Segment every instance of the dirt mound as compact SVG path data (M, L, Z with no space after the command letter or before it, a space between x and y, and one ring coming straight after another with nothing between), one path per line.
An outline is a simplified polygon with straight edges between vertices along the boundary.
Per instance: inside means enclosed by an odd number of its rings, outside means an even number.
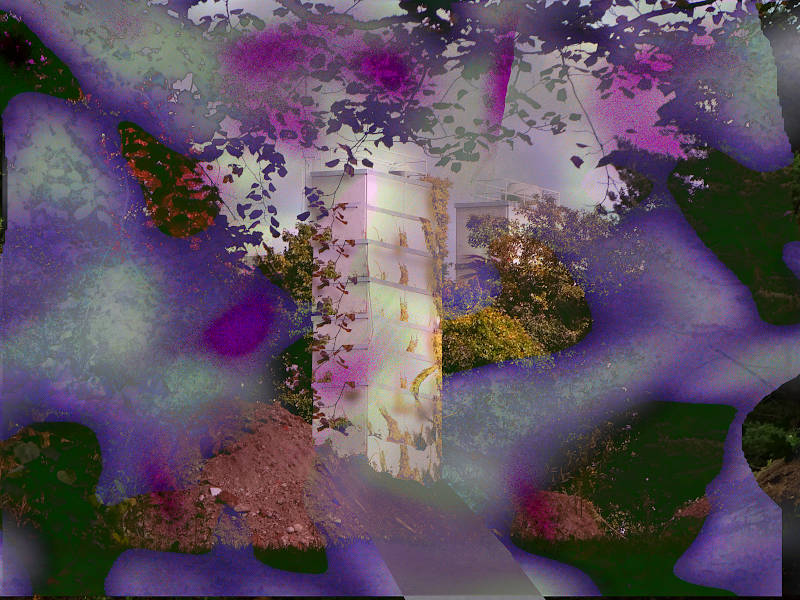
M531 538L538 538L550 541L562 541L574 539L582 540L600 537L609 534L610 530L591 502L580 497L556 492L536 491L520 501L511 529L511 537L523 543Z
M800 505L800 460L792 460L787 462L783 459L776 459L755 474L756 480L760 486L777 504L782 506L787 504Z
M711 507L710 503L706 497L702 497L678 509L673 516L672 519L688 518L705 519L710 513Z
M144 495L128 499L116 507L117 525L126 546L166 551L205 552L210 550L217 537L232 546L245 546L252 543L257 556L269 564L293 570L325 570L319 563L324 541L305 510L304 489L315 456L310 425L279 406L259 403L246 408L243 429L230 437L215 456L204 462L198 484L185 489ZM226 515L220 519L227 505Z

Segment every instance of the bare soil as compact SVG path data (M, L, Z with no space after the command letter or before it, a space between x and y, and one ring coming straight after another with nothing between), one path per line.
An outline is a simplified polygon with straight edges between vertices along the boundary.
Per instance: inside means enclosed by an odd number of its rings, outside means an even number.
M756 480L762 489L780 506L791 504L795 506L800 505L800 460L796 459L789 461L780 458L773 461L767 466L755 473Z

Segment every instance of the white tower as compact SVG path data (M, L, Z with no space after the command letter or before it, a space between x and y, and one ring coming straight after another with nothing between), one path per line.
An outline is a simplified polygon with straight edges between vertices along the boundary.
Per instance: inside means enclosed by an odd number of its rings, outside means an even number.
M351 176L340 170L315 170L310 172L308 186L319 189L327 208L344 202L343 221L330 219L333 241L346 244L348 257L315 243L314 256L323 262L334 261L347 293L333 285L320 287L318 277L314 281L314 303L330 297L336 313L354 318L346 331L335 322L324 324L322 314L314 316L315 334L331 336L325 350L332 358L321 364L322 350L313 352L314 387L321 397L321 406L328 419L346 418L346 435L335 429L314 430L316 444L330 442L338 455L364 454L374 468L397 477L422 481L439 480L441 459L441 337L433 254L424 230L434 219L430 184L408 171L381 172L377 169L356 169Z

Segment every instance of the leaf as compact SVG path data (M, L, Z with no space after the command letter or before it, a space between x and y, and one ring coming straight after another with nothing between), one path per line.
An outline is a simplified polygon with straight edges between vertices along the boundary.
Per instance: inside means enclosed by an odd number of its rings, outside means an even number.
M451 171L455 173L459 172L461 168L461 163L457 162L455 162L451 164Z
M557 100L562 102L566 100L567 96L567 91L563 88L562 88L558 90L557 95Z
M325 167L331 168L335 167L339 164L340 160L341 159L335 159L325 163Z
M575 166L576 168L580 168L584 161L580 157L573 155L570 159Z
M578 113L571 113L569 116L569 120L573 121L577 121L581 119L581 115Z
M270 226L270 232L274 238L276 238L280 237L280 234L274 227Z
M263 211L261 210L255 210L251 212L249 216L252 220L253 219L260 217L263 213Z
M308 211L306 211L302 213L296 216L299 221L304 221L310 216L310 212Z
M372 161L366 158L362 158L362 163L365 167L372 168L374 165Z

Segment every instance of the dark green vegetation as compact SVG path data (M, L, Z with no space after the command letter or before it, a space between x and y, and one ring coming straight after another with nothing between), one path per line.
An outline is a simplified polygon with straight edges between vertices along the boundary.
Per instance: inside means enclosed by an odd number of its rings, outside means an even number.
M742 446L745 457L752 470L756 471L764 467L772 460L781 458L788 462L793 458L800 443L800 376L781 386L762 400L747 416L743 425L743 435Z
M708 150L707 155L680 162L670 177L669 188L685 216L700 238L751 292L761 318L771 324L780 325L800 323L800 282L783 261L783 248L786 243L800 240L797 218L800 184L800 155L796 155L793 165L780 170L764 173L749 170L720 152Z
M254 556L263 563L275 568L300 573L323 573L327 571L328 567L327 555L324 549L311 549L285 548L281 549L265 548L254 548Z
M37 36L17 17L7 12L0 11L0 115L4 111L9 101L16 95L27 92L37 92L68 100L79 100L82 94L78 82L65 64L39 40Z
M288 347L279 355L273 358L267 368L275 390L275 399L285 408L311 424L313 413L313 401L311 385L312 369L311 364L312 356L311 352L312 334L309 332Z
M43 551L38 556L41 576L32 581L34 593L45 595L87 594L104 594L104 582L110 568L121 552L127 549L113 540L105 520L105 509L97 500L95 489L102 467L99 445L92 431L76 423L39 423L24 429L12 439L0 444L0 464L3 475L0 479L0 506L11 513L21 526L38 539Z
M526 550L571 564L588 573L604 595L650 594L655 591L665 595L713 595L730 593L685 583L673 574L674 564L694 540L702 524L702 518L672 518L676 511L690 501L703 496L707 485L721 469L724 440L736 411L731 406L662 402L653 402L629 412L570 443L564 478L553 486L553 491L575 494L591 501L611 528L620 533L619 537L606 537L585 541L549 542L542 540L515 541Z
M671 523L649 536L632 536L626 539L614 539L600 538L552 543L542 540L535 540L519 545L528 552L569 564L587 573L604 596L635 596L646 597L656 593L660 596L686 597L703 596L733 596L729 591L692 584L680 579L673 574L674 564L686 551L697 536L702 526L701 519L680 519Z

